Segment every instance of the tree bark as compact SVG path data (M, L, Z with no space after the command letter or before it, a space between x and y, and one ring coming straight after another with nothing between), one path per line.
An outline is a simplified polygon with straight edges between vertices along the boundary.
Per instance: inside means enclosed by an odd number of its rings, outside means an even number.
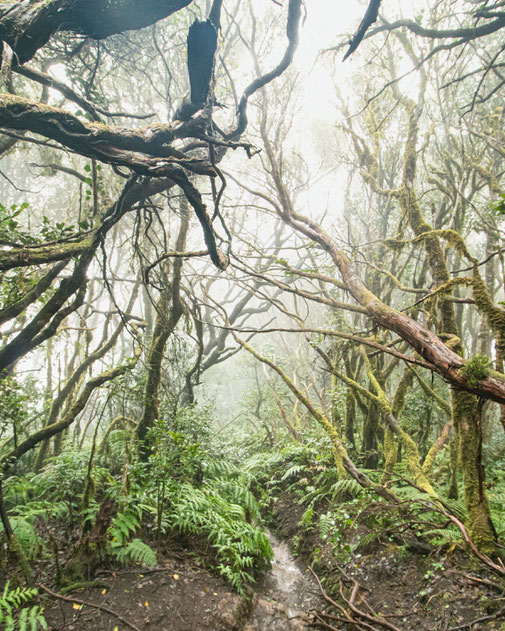
M38 49L45 45L54 33L65 30L84 35L94 39L100 39L129 30L136 30L152 24L178 11L192 2L192 0L113 0L19 0L15 1L3 0L0 4L0 40L7 42L12 49L17 63L22 64L32 58Z
M161 382L161 371L165 348L168 338L173 332L184 311L184 304L181 297L180 289L182 269L184 258L175 259L172 278L170 286L162 291L156 306L157 315L147 362L148 371L147 376L147 382L144 395L143 413L136 429L136 437L139 443L139 454L142 459L147 459L149 451L146 441L147 432L153 425L159 414L159 390ZM183 208L181 214L181 223L176 243L176 251L184 251L186 240L189 225L188 208Z

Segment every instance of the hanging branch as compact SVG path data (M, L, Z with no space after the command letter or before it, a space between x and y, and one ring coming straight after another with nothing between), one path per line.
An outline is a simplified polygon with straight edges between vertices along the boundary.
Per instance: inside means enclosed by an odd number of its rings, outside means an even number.
M370 26L376 22L381 2L381 0L370 0L368 8L356 32L349 43L349 47L343 58L343 62L357 49Z

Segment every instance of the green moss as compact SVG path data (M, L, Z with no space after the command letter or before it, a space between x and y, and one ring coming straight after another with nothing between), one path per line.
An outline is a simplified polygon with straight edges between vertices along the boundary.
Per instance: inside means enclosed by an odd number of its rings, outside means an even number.
M478 353L468 360L465 366L460 369L460 373L465 376L470 386L473 387L477 386L478 382L490 375L490 365L489 358Z
M464 492L464 497L467 514L466 525L472 540L480 551L493 557L496 552L496 540L486 493L484 469L482 465L481 443L482 439L482 429L480 421L477 397L465 391L452 390L452 395L454 424L457 432L459 447L459 459L463 474Z
M392 430L386 426L384 434L384 441L383 445L384 453L384 472L380 483L385 484L390 481L394 466L397 460L398 447L398 443Z

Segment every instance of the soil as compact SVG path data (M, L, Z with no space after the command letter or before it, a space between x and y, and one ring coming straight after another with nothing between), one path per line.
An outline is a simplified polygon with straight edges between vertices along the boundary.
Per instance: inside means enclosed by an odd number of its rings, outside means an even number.
M208 570L197 566L189 556L182 554L177 558L166 558L162 565L152 570L120 571L97 575L98 587L74 591L69 595L70 601L53 600L53 605L45 609L45 616L51 631L125 631L134 629L164 631L202 630L225 631L239 629L247 616L250 606L246 600L230 591L230 587L225 581ZM104 607L116 613L105 612ZM80 600L89 603L81 606Z
M416 542L406 549L389 542L378 543L359 554L347 554L345 560L336 556L332 545L322 540L317 533L300 525L300 520L304 510L289 493L282 493L274 508L275 519L279 536L296 542L299 558L314 569L322 581L323 589L349 611L348 601L357 587L354 603L361 611L392 624L401 631L456 631L467 629L474 631L505 631L505 583L472 561L461 549L450 549L444 552ZM331 624L340 631L354 630L361 627L343 623L338 624L323 615L318 619ZM385 629L383 624L372 621L373 629ZM329 606L332 614L342 615L341 611Z
M247 599L231 592L228 584L221 578L195 563L189 554L179 552L176 557L166 558L162 565L152 570L119 571L97 574L95 587L75 591L66 596L66 600L55 598L44 613L51 631L125 631L129 630L152 631L301 631L307 628L312 619L309 609L322 606L321 595L312 576L301 571L292 557L287 544L271 536L275 556L271 571L259 580L251 597Z
M444 553L419 543L401 547L393 541L379 541L357 554L339 555L329 542L321 540L316 530L301 525L301 517L305 509L289 493L283 492L273 508L275 535L270 536L275 555L271 570L258 580L250 597L246 599L234 593L226 582L205 566L205 561L186 550L165 549L159 566L150 570L141 568L98 571L94 588L79 589L62 598L45 593L45 615L50 631L302 631L312 628L352 631L359 629L414 631L505 631L505 585L470 560L461 549L450 549ZM349 615L349 599L357 609L371 617L366 625L352 624L342 616ZM320 579L323 590L344 608L339 610L323 598L316 576ZM45 574L44 585L52 591L51 578ZM316 577L308 569L309 564L315 571Z

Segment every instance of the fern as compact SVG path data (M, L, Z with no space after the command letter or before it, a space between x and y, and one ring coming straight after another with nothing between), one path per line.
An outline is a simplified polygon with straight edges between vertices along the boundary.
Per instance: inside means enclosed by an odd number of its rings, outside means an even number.
M230 477L238 474L239 472L238 468L232 463L222 458L208 458L203 462L205 471L207 477L211 478Z
M281 483L282 482L291 478L298 475L299 473L304 472L305 472L307 468L303 465L301 465L295 464L288 469L280 479Z
M43 545L43 541L37 534L33 525L25 519L21 517L14 517L10 517L10 523L15 537L21 548L24 557L29 560L36 559Z
M415 500L419 500L424 502L428 499L433 499L429 494L411 486L406 486L404 487L395 487L395 493L402 498L415 501Z
M69 516L69 507L67 502L63 501L50 501L40 500L38 501L32 501L16 507L12 512L27 521L33 524L38 518L46 521L52 518L64 518Z
M250 490L234 481L219 481L216 485L216 489L222 492L223 497L230 502L244 507L247 519L261 521L260 508L253 494Z
M228 500L219 487L215 488L210 487L197 489L188 484L182 484L179 488L172 509L173 526L183 532L206 537L209 543L213 547L220 562L217 567L220 572L240 594L244 594L244 585L254 580L252 573L253 568L272 559L273 555L270 543L264 532L255 526L247 522L244 507ZM243 490L238 494L250 501L249 495Z
M356 544L354 548L355 552L356 551L362 550L366 548L371 544L376 541L380 541L380 531L371 531L362 537Z
M455 528L447 527L449 528L438 529L434 529L423 532L429 538L429 542L433 545L439 546L443 546L453 544L458 544L462 542L461 532Z
M325 540L328 539L333 532L335 528L336 524L335 517L332 512L328 512L322 515L319 520L319 528L321 539Z
M309 528L312 526L314 515L314 510L313 506L310 506L303 514L299 523L301 525L305 527L305 528Z
M135 533L140 526L140 521L143 505L139 505L136 511L130 510L118 513L112 520L108 533L111 538L109 542L109 552L122 563L134 562L151 567L157 565L157 559L156 554L153 549L139 538L135 538L129 541L131 535Z
M334 500L345 498L345 496L358 497L363 491L363 487L355 480L350 478L348 479L340 480L334 483L331 488L333 495Z
M118 513L112 520L107 533L111 536L113 542L122 545L128 540L131 534L134 534L140 525L140 516L138 512L130 510L123 513Z
M455 516L462 520L466 519L466 509L464 505L461 501L454 499L444 499L444 503L450 510Z
M10 590L10 581L7 581L0 599L0 621L3 625L1 628L5 631L36 631L41 628L47 630L48 626L43 615L43 610L39 605L29 606L22 606L35 598L38 594L38 590L34 588L20 587Z
M125 546L122 545L112 549L115 556L119 561L125 564L129 562L139 563L148 567L154 567L157 563L157 557L153 549L138 538L135 538Z

